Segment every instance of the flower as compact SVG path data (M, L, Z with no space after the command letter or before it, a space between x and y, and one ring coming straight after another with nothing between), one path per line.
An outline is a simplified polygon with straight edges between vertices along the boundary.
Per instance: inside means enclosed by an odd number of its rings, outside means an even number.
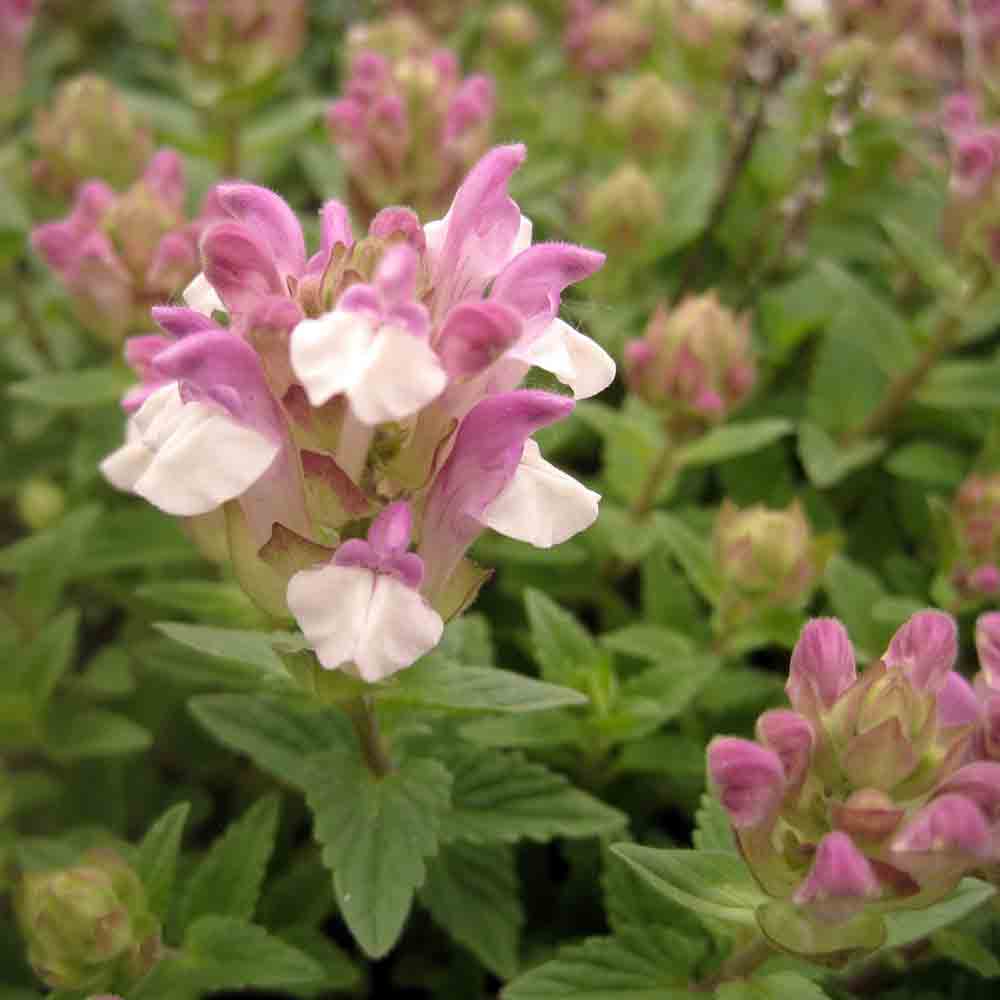
M488 575L464 556L476 537L488 528L543 548L560 543L595 521L599 496L545 460L530 434L572 412L571 396L518 388L531 366L547 367L578 398L599 393L614 377L614 363L599 346L558 318L561 294L601 266L601 254L566 244L531 244L531 225L507 193L507 181L525 156L521 146L495 148L472 169L443 219L421 226L414 212L398 208L378 212L364 238L355 240L342 205L331 201L321 211L321 249L310 257L296 216L276 193L249 184L221 184L209 196L200 246L203 271L184 291L186 306L153 309L159 331L129 340L125 355L141 380L122 401L129 415L125 444L103 462L104 475L116 486L143 496L166 512L187 519L193 534L214 558L231 558L236 577L255 603L277 618L297 620L321 670L342 670L373 684L408 666L438 643L444 621L463 610Z
M952 581L961 595L972 601L1000 593L1000 474L972 474L960 486L952 503L951 516L952 534L955 544L955 551L950 572Z

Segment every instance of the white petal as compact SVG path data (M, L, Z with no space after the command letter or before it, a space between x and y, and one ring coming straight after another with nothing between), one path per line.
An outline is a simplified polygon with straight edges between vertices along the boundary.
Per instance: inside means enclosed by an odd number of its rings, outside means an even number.
M357 313L335 310L317 319L307 319L300 322L292 332L290 342L290 358L293 371L301 382L312 405L320 406L337 394L346 392L357 383L371 363L370 356L375 338L375 332L369 320Z
M379 681L412 664L440 641L444 624L419 593L396 579L358 567L343 567L329 564L320 568L301 571L290 579L287 594L288 605L323 666L329 669L352 665L362 679L371 682Z
M539 548L547 548L561 543L590 526L597 519L599 495L543 459L536 443L530 438L526 443L519 467L508 485L486 509L481 521L488 527L506 536L527 542Z
M556 317L545 330L522 347L516 345L507 355L550 372L572 389L575 398L584 399L598 394L610 385L616 375L616 366L612 357L596 342Z
M175 382L151 395L129 423L126 444L102 463L102 470L112 484L136 493L167 513L179 516L190 516L207 513L243 493L267 471L279 451L278 444L235 420L215 406L182 400Z
M182 293L182 299L188 307L210 318L214 312L226 313L226 307L214 288L208 281L203 272L198 274L187 286Z
M426 223L423 227L427 250L432 261L438 255L445 241L450 214L450 211L445 217Z
M447 385L447 377L436 354L426 340L394 327L383 327L377 334L367 358L367 368L347 392L353 412L362 423L372 426L389 421L400 420L417 412L439 395Z
M533 229L533 222L527 217L521 214L518 232L510 254L510 260L530 247L532 243Z

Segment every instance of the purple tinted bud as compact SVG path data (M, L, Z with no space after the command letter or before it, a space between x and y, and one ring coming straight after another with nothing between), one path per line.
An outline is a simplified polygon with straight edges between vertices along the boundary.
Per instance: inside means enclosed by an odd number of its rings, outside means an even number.
M854 844L850 836L839 830L825 836L818 844L813 865L807 878L799 887L793 897L795 904L814 907L817 915L833 922L838 922L852 915L864 902L879 896L879 882L870 863Z
M385 557L396 555L409 547L412 530L412 514L409 504L404 501L398 501L387 506L374 520L368 532L368 539L375 551Z
M774 816L780 806L786 790L785 770L777 753L748 740L731 737L715 737L708 746L707 753L709 775L734 827L738 829L749 829L760 825Z
M991 687L1000 687L1000 612L990 612L979 616L976 623L975 640L980 666L987 683Z
M815 705L821 710L831 708L837 700L857 679L857 674L853 648L846 629L836 618L819 618L812 620L805 625L792 654L786 691L793 705L800 710L806 710Z
M791 786L797 786L802 782L808 770L815 745L815 733L809 721L798 713L783 709L766 711L757 721L756 732L759 741L777 753L782 763L786 779Z
M963 91L949 96L943 103L942 112L942 120L945 130L952 133L958 133L975 127L978 121L979 113L979 101L975 95Z
M984 595L992 595L1000 591L1000 567L994 564L989 564L977 568L969 573L965 581L970 590L976 593Z
M936 792L941 795L955 794L970 800L976 804L990 823L994 823L1000 820L1000 764L992 761L977 761L964 766L945 779Z
M905 810L896 806L890 797L877 789L868 788L853 792L844 803L831 803L831 817L836 828L852 836L868 839L881 839L891 834L897 829L905 814Z
M990 832L982 811L976 803L962 794L948 793L938 797L916 814L893 842L892 849L896 856L943 854L982 858L990 851Z
M976 724L980 717L980 705L974 690L967 680L960 674L951 670L936 697L938 727L949 728Z
M944 684L957 659L957 628L954 619L946 613L933 610L926 610L913 615L894 635L883 658L887 666L901 669L917 689L937 692Z

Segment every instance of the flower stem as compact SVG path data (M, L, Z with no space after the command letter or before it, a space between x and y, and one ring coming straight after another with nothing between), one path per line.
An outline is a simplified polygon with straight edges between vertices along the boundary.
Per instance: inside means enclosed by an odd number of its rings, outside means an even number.
M955 309L949 312L913 366L891 382L880 402L862 423L842 436L841 444L850 444L866 437L885 433L897 420L938 361L956 344L961 332L961 320L959 310Z
M33 345L46 360L51 362L51 354L46 335L27 290L26 281L16 265L12 265L8 270L9 281L12 297L18 320L29 336Z
M650 469L642 486L630 506L629 511L631 519L634 523L639 523L647 517L655 505L657 497L664 482L673 469L674 453L674 444L669 434L666 434L662 448Z
M711 993L721 984L735 980L747 978L765 961L774 954L771 944L762 936L757 936L751 943L731 954L715 973L691 986L693 992Z
M223 146L222 147L221 170L224 177L228 179L237 179L241 176L242 162L242 125L239 115L231 112L221 112L217 117L218 126L221 132Z
M347 710L358 738L366 765L376 778L382 778L393 772L393 765L389 751L380 731L373 701L369 696L363 696L348 704Z

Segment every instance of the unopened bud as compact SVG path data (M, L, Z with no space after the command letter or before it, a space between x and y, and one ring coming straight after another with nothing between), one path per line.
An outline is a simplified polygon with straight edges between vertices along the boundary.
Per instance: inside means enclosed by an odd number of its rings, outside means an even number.
M835 827L853 837L857 837L863 840L879 840L890 835L898 828L905 814L905 809L896 806L890 797L878 789L866 788L852 793L845 802L831 804L831 816Z
M593 240L603 248L622 251L635 250L662 224L664 208L662 195L649 175L638 164L626 163L588 192L585 199L584 212Z
M818 618L810 621L804 626L792 654L786 691L792 704L802 711L812 713L817 707L822 710L830 709L840 697L856 680L857 672L853 648L846 629L839 620L831 618Z
M766 712L758 718L756 729L757 738L765 746L777 753L781 761L787 781L793 787L800 784L809 768L816 741L815 733L811 724L803 715L784 709L775 709Z
M815 860L808 876L795 893L794 900L799 906L809 906L817 917L831 923L840 923L854 915L861 909L866 901L876 898L880 891L879 882L869 861L855 846L850 836L839 830L825 836L817 846Z
M892 849L896 862L916 876L932 870L936 873L942 864L949 866L971 867L989 855L991 839L989 828L982 811L971 799L957 793L949 793L936 798L916 814L893 842Z
M662 152L671 146L673 139L686 128L690 114L688 104L664 79L654 72L647 72L625 83L609 97L605 105L605 114L612 127L627 139L632 147L648 153Z
M975 641L980 667L987 684L994 688L1000 688L1000 612L990 612L979 616L976 622L975 635Z
M652 40L652 35L637 5L626 0L611 0L605 3L598 3L593 0L571 0L564 41L570 59L580 71L587 74L618 72L635 64L647 52Z
M727 812L734 827L741 829L753 828L765 822L775 814L784 796L787 784L783 764L777 753L748 740L729 737L717 737L710 742L707 751L709 775L718 792L720 801Z
M502 51L517 53L531 48L538 41L540 30L538 19L529 6L522 3L510 2L501 4L493 12L489 21L489 36L492 43Z
M23 523L34 531L42 530L56 521L65 509L66 499L64 491L50 479L41 477L34 477L24 482L19 488L16 501L18 514Z
M946 613L933 610L928 610L916 613L896 631L882 659L889 667L900 667L917 689L935 692L941 688L957 659L957 627L954 619Z

